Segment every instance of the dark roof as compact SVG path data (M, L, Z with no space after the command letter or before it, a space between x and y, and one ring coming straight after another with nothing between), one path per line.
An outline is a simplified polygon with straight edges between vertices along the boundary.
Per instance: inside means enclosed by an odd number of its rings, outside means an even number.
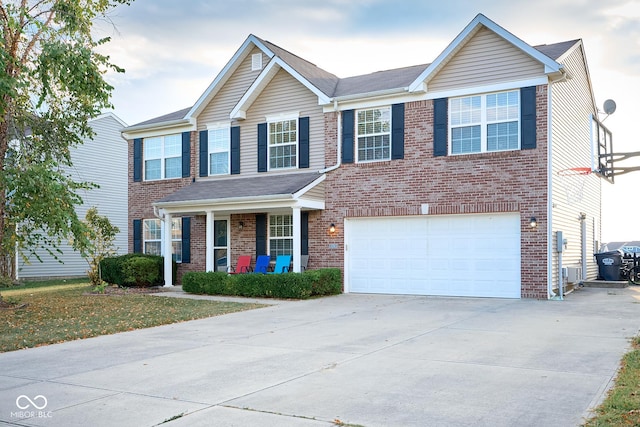
M266 41L260 39L264 44L286 63L303 76L307 80L326 95L331 96L335 89L340 79L336 76L318 67L314 64L301 58L296 55L289 52L270 42Z
M381 91L390 89L403 88L408 86L429 66L427 64L413 66L376 72L364 75L340 79L333 95L334 97Z
M188 107L180 110L157 117L138 123L131 126L139 126L155 124L177 120L183 119L192 107Z
M321 173L313 172L311 173L293 173L280 175L260 176L255 177L198 181L193 183L158 201L157 203L186 202L193 202L234 198L285 195L292 195L307 186L320 177Z
M260 41L276 55L322 92L329 97L336 97L376 92L407 87L427 68L429 64L416 65L345 78L340 78L318 67L314 64L272 43L256 37ZM555 44L534 46L535 49L554 60L558 59L580 40L576 39ZM184 118L191 108L190 107L139 123L132 126L151 125Z
M547 45L542 45L534 46L535 49L549 57L554 60L556 60L559 58L578 42L581 40L579 38L574 40L568 41Z

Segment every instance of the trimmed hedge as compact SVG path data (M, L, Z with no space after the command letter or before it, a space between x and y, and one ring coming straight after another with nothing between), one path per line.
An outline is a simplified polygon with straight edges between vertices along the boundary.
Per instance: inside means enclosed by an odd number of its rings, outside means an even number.
M137 286L162 286L164 283L164 258L161 256L136 253L131 253L124 255L104 258L100 263L101 274L102 280L108 283L126 287ZM173 260L173 282L176 283L177 273L177 264Z
M251 273L230 275L224 272L189 272L184 274L182 278L182 288L185 292L199 294L253 297L282 298L287 299L306 299L312 296L321 295L333 295L342 293L341 270L334 268L325 268L327 269L311 270L301 273L269 274L255 274Z

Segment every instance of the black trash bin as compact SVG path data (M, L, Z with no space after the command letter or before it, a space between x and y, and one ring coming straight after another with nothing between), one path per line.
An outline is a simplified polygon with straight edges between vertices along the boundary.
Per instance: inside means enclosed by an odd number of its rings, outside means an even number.
M597 261L599 273L598 279L609 281L617 281L621 280L620 270L622 265L622 254L618 251L609 251L611 252L606 252L595 254L594 255Z

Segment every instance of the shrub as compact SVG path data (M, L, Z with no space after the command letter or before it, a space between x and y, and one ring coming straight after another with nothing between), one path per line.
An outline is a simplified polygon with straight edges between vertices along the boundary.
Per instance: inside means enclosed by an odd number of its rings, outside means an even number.
M337 268L324 268L326 269L311 270L304 273L307 274L311 277L312 287L312 295L334 295L342 293L342 289L341 270Z
M143 287L154 286L161 282L161 273L156 260L145 257L132 257L125 261L122 266L122 272L124 276L125 285Z
M242 274L232 275L222 272L187 272L181 279L184 292L215 295L234 295L248 297L260 297L305 299L315 295L327 295L338 294L342 292L341 273L339 269L323 269L319 270L310 270L303 273L293 273L265 275L261 274Z
M164 258L160 256L136 253L132 253L114 257L108 257L103 259L100 264L102 280L110 284L114 284L120 286L132 286L131 281L126 280L126 275L124 271L124 266L129 260L137 258L149 259L153 262L157 269L158 278L150 286L162 285L164 282ZM177 273L177 264L173 260L172 267L173 283L176 283Z

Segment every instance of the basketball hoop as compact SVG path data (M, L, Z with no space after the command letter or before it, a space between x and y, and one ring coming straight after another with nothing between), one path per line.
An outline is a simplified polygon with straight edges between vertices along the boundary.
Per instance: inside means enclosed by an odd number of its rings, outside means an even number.
M578 167L574 168L570 168L559 171L560 181L564 189L568 204L573 204L581 201L583 196L583 190L586 179L593 171L590 167Z

